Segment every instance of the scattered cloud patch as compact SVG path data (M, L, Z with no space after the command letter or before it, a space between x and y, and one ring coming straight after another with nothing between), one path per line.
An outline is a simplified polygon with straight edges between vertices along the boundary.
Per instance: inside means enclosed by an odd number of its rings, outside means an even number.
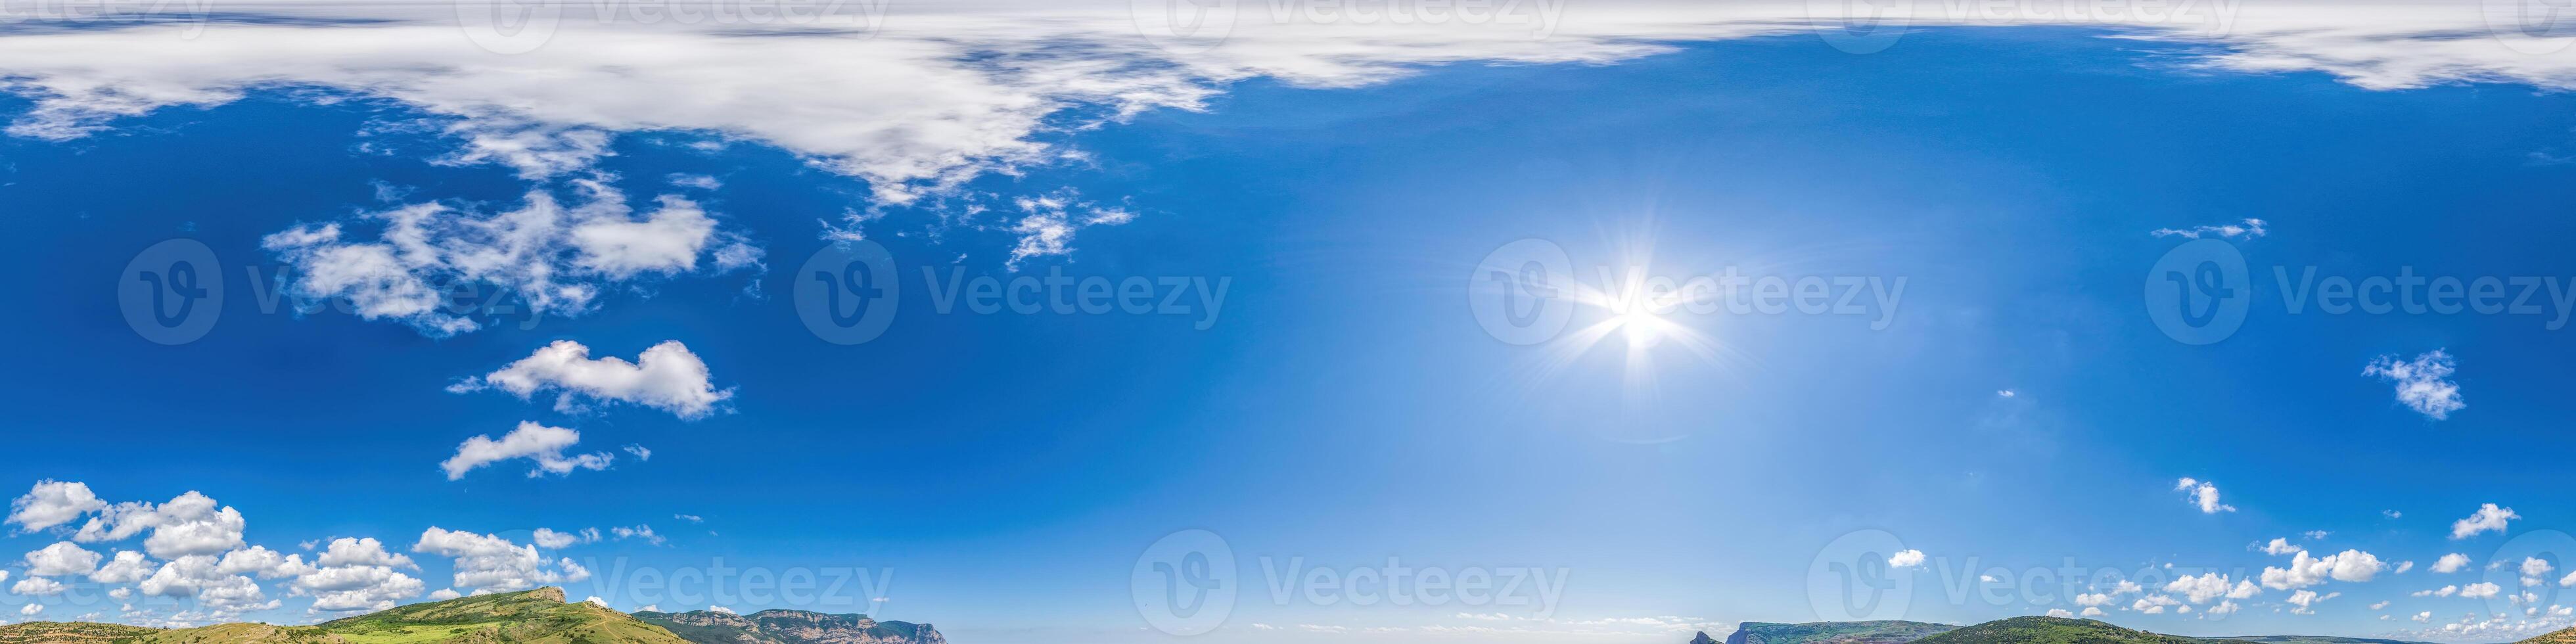
M732 396L732 389L718 390L713 386L707 364L677 340L662 342L643 351L633 363L614 356L590 359L590 348L572 340L558 340L536 350L532 355L478 378L470 378L448 388L450 392L463 393L494 387L526 399L540 392L558 392L555 409L572 413L586 409L590 403L622 402L662 410L684 419L702 418L716 411L718 405Z
M530 421L523 421L517 428L498 440L486 436L474 436L460 445L456 454L440 464L450 480L458 480L471 470L497 462L524 458L534 462L536 467L527 474L532 478L548 474L564 475L579 469L604 470L613 462L613 456L605 453L595 453L566 456L563 452L579 442L579 434L575 430L546 426Z
M2365 367L2361 375L2378 377L2393 382L2398 402L2433 420L2445 420L2450 413L2464 408L2458 383L2449 379L2456 370L2456 360L2443 350L2438 349L2419 355L2411 360L2399 360L2392 356L2381 356Z

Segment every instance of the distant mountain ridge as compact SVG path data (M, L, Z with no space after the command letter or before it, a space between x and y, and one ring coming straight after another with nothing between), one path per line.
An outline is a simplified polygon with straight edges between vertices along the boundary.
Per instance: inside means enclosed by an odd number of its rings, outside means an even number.
M1725 640L1725 644L1903 644L1959 628L1953 625L1895 620L1877 621L1786 623L1744 622Z
M875 620L863 614L830 614L807 611L772 609L745 615L712 611L693 611L682 613L639 612L634 615L638 620L662 627L695 644L946 644L944 637L930 625Z
M1728 644L2249 644L2426 644L2404 640L2321 636L2273 635L2213 637L2183 637L2125 628L2096 620L2031 616L2002 619L1965 627L1944 624L1891 620L1880 621L1789 623L1743 622L1724 642ZM2576 628L2528 639L2516 644L2576 644ZM1716 644L1705 632L1698 633L1689 644Z

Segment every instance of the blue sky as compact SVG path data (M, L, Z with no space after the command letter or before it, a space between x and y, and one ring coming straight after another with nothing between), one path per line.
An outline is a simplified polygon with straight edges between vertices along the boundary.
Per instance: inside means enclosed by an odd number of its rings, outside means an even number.
M773 122L697 122L693 94L512 107L563 91L473 77L563 65L567 43L450 76L345 78L303 68L227 87L225 63L258 63L255 38L125 36L210 63L93 59L88 77L39 55L11 71L39 80L0 100L0 196L19 241L0 260L22 307L1 319L15 432L0 480L28 486L0 540L2 619L303 622L452 593L557 585L622 609L803 608L935 624L957 642L1679 641L1738 622L1818 620L1823 564L1892 565L1911 593L1872 617L1965 623L2055 610L2179 634L2311 633L2498 642L2565 626L2571 544L2558 505L2563 331L2544 287L2532 313L2293 313L2274 275L2526 277L2576 283L2560 251L2576 130L2557 56L2482 59L2488 68L2385 63L2253 19L2225 38L2142 38L2123 26L1919 26L1885 51L1855 55L1803 31L1561 35L1524 49L1445 39L1402 53L1313 54L1244 32L1212 58L1103 69L1124 52L997 49L990 60L868 79L938 85L969 68L992 85L845 107L823 88ZM1860 314L1666 312L1661 340L1571 341L1614 313L1575 305L1571 330L1534 347L1506 343L1474 314L1480 263L1525 238L1562 251L1585 284L1605 267L1673 278L1724 273L1904 284ZM938 311L934 276L1150 278L1161 296L1222 303L1170 314ZM2195 235L2242 254L2243 327L2211 345L2179 343L2150 317L2151 269ZM891 255L902 300L882 335L837 345L799 321L808 258L864 242ZM117 289L170 238L202 242L225 281L220 315L200 337L156 343ZM402 279L470 276L555 306L533 326L406 309ZM1423 588L1380 582L1394 570L1525 580L1480 600L1396 601ZM81 82L161 91L196 79L238 91L111 115ZM773 581L649 580L718 567L813 574L842 586L793 600ZM1171 614L1156 580L1213 581L1236 594L1214 617ZM446 253L367 262L390 216L410 215ZM0 33L0 47L22 54L108 44L130 30ZM245 270L285 271L292 289L369 313L267 307ZM507 213L553 215L524 255L490 232ZM237 29L281 29L327 48L368 37L251 19ZM144 557L136 579L103 571L121 550ZM891 17L875 47L917 44ZM813 113L886 125L831 130ZM1197 569L1157 542L1217 558ZM966 113L922 116L909 100Z

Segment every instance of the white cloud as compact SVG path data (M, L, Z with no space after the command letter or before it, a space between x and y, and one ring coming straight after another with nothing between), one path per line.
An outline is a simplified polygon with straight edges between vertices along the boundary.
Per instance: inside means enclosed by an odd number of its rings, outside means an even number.
M88 577L92 582L104 584L120 584L137 582L149 576L157 568L143 553L130 550L120 550L110 560Z
M325 550L316 560L318 566L375 566L417 569L416 563L407 556L391 552L376 538L344 538L333 539Z
M2460 571L2470 564L2471 560L2464 554L2458 553L2449 553L2439 558L2431 568L2433 573L2450 573Z
M2060 608L2053 608L2048 610L2046 614L2051 617L2064 618L2074 618L2076 613Z
M2132 602L2130 610L2148 614L2159 614L2165 612L2168 606L2179 605L2181 602L2169 596L2163 595L2145 595Z
M2368 605L2368 609L2375 611L2384 609L2392 603L2386 600L2382 600Z
M738 614L733 609L723 606L711 606L707 609L712 612L727 614Z
M2506 532L2508 520L2522 518L2510 508L2501 508L2496 504L2488 503L2483 505L2470 516L2455 522L2451 534L2451 539L2464 539L2477 534L2490 531L2501 533ZM2447 556L2443 561L2449 561Z
M2464 408L2458 383L2447 379L2455 372L2456 361L2443 350L2437 349L2418 356L2412 360L2401 361L2392 356L2381 356L2365 367L2362 375L2379 377L2394 382L2397 400L2420 413L2435 420L2446 419L2449 413Z
M582 581L589 574L567 559L549 563L533 545L519 545L494 535L484 535L430 527L411 551L451 557L453 561L453 587L494 592L508 592L528 589L543 585Z
M95 571L103 555L84 549L71 542L58 542L41 549L26 553L23 560L27 568L26 573L32 576L58 576L87 575Z
M22 530L33 531L69 522L86 513L103 509L107 506L83 483L48 480L38 481L27 494L14 499L5 523L19 525Z
M268 599L254 579L247 575L223 573L219 558L213 555L193 554L172 559L137 586L145 595L171 597L194 597L200 607L221 614L276 608L280 602Z
M198 492L192 490L161 504L142 502L119 503L106 508L86 523L73 537L76 542L91 543L120 541L149 530L144 543L145 551L156 558L171 559L184 556L220 554L243 546L244 519L238 511Z
M292 585L293 593L313 597L312 610L318 612L338 612L362 610L374 611L392 608L398 601L420 596L425 588L425 583L385 565L354 564L329 567L311 571L297 578Z
M2409 571L2415 566L2415 562L2410 560L2403 561L2396 565L2393 571L2394 574L2403 574Z
M2496 596L2501 590L2498 584L2485 582L2464 585L2458 590L2460 597L2473 598L2487 598Z
M2257 595L2261 591L2249 580L2231 580L2228 576L2217 573L2205 573L2198 576L2182 576L2162 587L2165 592L2182 594L2189 603L2200 604L2222 597L2242 599Z
M44 607L39 604L34 603L30 603L23 606L19 611L22 616L34 616L42 613Z
M20 580L10 587L11 593L22 596L51 596L60 594L68 588L60 583L51 579L31 576Z
M449 391L464 392L492 386L526 399L542 391L559 391L555 407L565 412L583 409L583 402L623 402L661 409L685 419L704 418L732 395L732 389L718 390L713 386L707 365L679 341L666 341L644 350L635 363L613 356L589 359L590 348L570 340L558 340L499 370L452 386ZM637 448L629 451L643 458L650 454Z
M2264 236L2268 233L2266 220L2246 218L2236 223L2212 225L2200 225L2182 229L2162 228L2150 231L2151 235L2158 237L2177 236L2189 239L2198 239L2205 235L2215 235L2225 238L2243 238L2250 239Z
M2207 609L2206 613L2212 615L2223 615L2232 614L2241 610L2241 606L2232 600L2222 600L2218 604Z
M673 514L674 519L686 521L692 523L704 523L703 517L687 514Z
M2234 512L2237 508L2219 502L2220 496L2219 491L2213 483L2198 480L2188 477L2178 479L2174 490L2187 492L2186 500L2192 503L2204 513Z
M2262 586L2276 589L2296 589L2323 583L2329 579L2353 582L2369 582L2385 565L2371 553L2354 550L2348 550L2321 558L2313 558L2304 549L2295 554L2289 568L2266 567L2261 575Z
M473 469L496 462L522 458L533 460L537 466L527 476L534 477L549 473L560 475L580 469L603 470L611 464L614 456L604 453L595 453L566 456L563 451L579 442L579 434L575 430L544 426L532 421L522 421L517 428L497 441L486 436L476 436L460 444L457 453L440 464L450 480L458 480Z
M2313 591L2307 590L2298 590L2286 601L2298 607L2290 612L2294 614L2313 614L2313 607L2317 603L2340 596L2340 592L2321 595Z
M2079 614L2084 617L2098 617L2108 614L2099 607L2086 607Z
M247 549L229 552L222 556L215 570L220 574L252 574L259 578L271 579L309 574L314 571L314 567L305 563L299 554L282 554L257 545Z
M666 541L665 537L658 534L648 525L641 524L631 527L613 527L608 531L620 540L633 538L641 540L653 545L662 545Z
M560 532L545 528L538 528L533 532L532 539L533 543L541 547L549 549L558 549L586 542L598 541L598 532L594 529L573 533Z
M428 595L428 599L435 601L442 601L460 598L464 595L453 589L441 589L432 592Z
M2383 516L2392 519L2402 518L2403 514L2401 511L2391 509L2382 511Z
M364 215L355 221L300 225L265 237L261 246L295 268L291 292L306 299L345 301L360 318L401 321L435 337L477 330L481 323L451 307L442 285L465 284L497 288L517 298L514 304L535 314L579 315L593 309L601 292L643 278L695 272L710 247L745 247L733 233L718 232L716 221L695 203L677 196L663 195L653 210L637 215L618 191L597 180L574 181L581 201L566 205L544 191L530 191L520 209L492 214L471 206L422 202ZM353 228L372 225L378 237L360 241ZM718 261L716 270L736 268Z
M2266 554L2278 556L2291 554L2303 550L2300 546L2289 543L2285 538L2275 538L2263 546L2260 550Z
M1888 565L1893 568L1905 568L1918 566L1923 564L1926 558L1922 551L1914 549L1900 551L1889 557Z

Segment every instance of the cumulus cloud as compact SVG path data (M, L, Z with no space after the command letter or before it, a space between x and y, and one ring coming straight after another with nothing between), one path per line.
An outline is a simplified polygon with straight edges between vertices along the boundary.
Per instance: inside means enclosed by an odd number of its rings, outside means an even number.
M413 552L445 556L453 559L452 587L491 592L508 592L528 589L543 585L582 581L588 579L588 572L567 558L550 562L532 545L516 544L497 536L430 527L412 548Z
M2461 597L2472 598L2488 598L2496 596L2501 591L2501 587L2494 583L2482 582L2461 586L2458 592Z
M87 575L95 571L102 557L99 553L87 550L71 542L58 542L42 549L25 553L23 560L27 574L33 576L56 576Z
M2451 539L2464 539L2477 534L2490 531L2501 533L2506 532L2508 520L2521 518L2510 508L2504 508L2492 503L2484 504L2470 516L2454 522Z
M2220 503L2220 492L2213 483L2186 477L2178 479L2174 490L2186 492L2186 500L2192 503L2204 513L2233 512L2237 509L2233 506Z
M638 214L626 202L623 194L596 180L577 181L579 201L568 204L541 190L527 193L524 206L508 212L485 212L472 205L420 203L367 214L353 221L300 225L265 237L261 246L294 268L290 292L309 301L341 301L362 319L402 321L434 337L479 330L481 323L451 305L447 291L455 284L481 285L514 296L516 305L534 314L579 315L591 310L603 291L644 278L675 275L699 270L703 263L719 271L740 267L716 260L729 247L748 247L736 234L719 232L716 220L693 202L677 196L663 195L652 210ZM374 238L362 238L361 227L374 229Z
M2304 549L2300 546L2290 543L2284 538L2276 538L2261 547L2260 551L2266 554L2278 556L2291 554Z
M226 506L193 489L165 503L128 502L106 507L74 534L74 541L89 543L121 541L149 531L144 543L145 551L155 558L171 559L185 556L220 554L243 546L244 519L236 509Z
M2190 239L2198 239L2206 235L2214 235L2224 238L2242 238L2249 239L2261 237L2267 234L2266 222L2262 219L2247 218L2235 223L2211 225L2200 225L2182 229L2160 228L2149 232L2156 237L2175 236Z
M2074 618L2076 613L2060 608L2053 608L2048 610L2046 614L2051 617L2064 618Z
M516 429L496 441L487 435L472 437L460 445L456 454L440 464L450 480L460 480L468 471L493 463L515 459L529 459L535 463L535 468L529 471L528 476L537 477L546 474L566 474L579 469L603 470L613 462L613 456L606 453L595 453L567 456L563 452L579 442L579 434L575 430L546 426L523 420Z
M68 588L60 583L51 579L31 576L20 580L10 587L11 593L22 596L50 596L62 594Z
M2221 597L2240 599L2253 597L2261 592L2251 580L2231 580L2228 576L2216 573L2205 573L2198 576L2183 576L2167 584L2162 590L2169 593L2181 593L2189 603L2202 604Z
M268 598L263 590L251 576L224 572L219 558L213 555L193 554L172 559L136 586L146 595L170 597L195 597L199 607L222 614L277 608L280 602Z
M1895 553L1888 558L1888 565L1893 568L1906 568L1922 565L1927 558L1921 550L1909 549Z
M2451 573L2460 571L2469 565L2471 560L2463 553L2448 553L2437 559L2436 563L2430 568L2433 573ZM2460 538L2455 525L2455 538Z
M21 530L34 531L70 522L87 513L103 509L107 506L83 483L48 480L38 481L28 493L13 500L5 523L19 525Z
M2435 420L2446 419L2450 413L2464 408L2458 383L2448 379L2455 371L2456 361L2443 350L2437 349L2410 360L2399 360L2393 356L2381 356L2365 367L2363 375L2374 376L2393 382L2398 401L2421 414Z
M590 348L572 340L558 340L497 371L450 386L449 391L462 392L494 387L526 399L540 392L558 392L555 408L572 412L584 408L584 402L622 402L664 410L687 420L707 416L733 394L731 389L718 390L713 386L707 365L679 341L666 341L644 350L634 363L614 356L590 359ZM638 447L630 451L642 457L650 453Z
M143 553L130 550L120 550L88 577L92 582L104 584L121 584L137 582L149 576L157 568Z
M2329 579L2353 582L2368 582L2385 566L2380 560L2369 553L2356 550L2348 550L2321 558L2315 558L2303 550L2295 554L2289 568L2266 567L2261 575L2262 586L2276 589L2297 589L2324 583Z

